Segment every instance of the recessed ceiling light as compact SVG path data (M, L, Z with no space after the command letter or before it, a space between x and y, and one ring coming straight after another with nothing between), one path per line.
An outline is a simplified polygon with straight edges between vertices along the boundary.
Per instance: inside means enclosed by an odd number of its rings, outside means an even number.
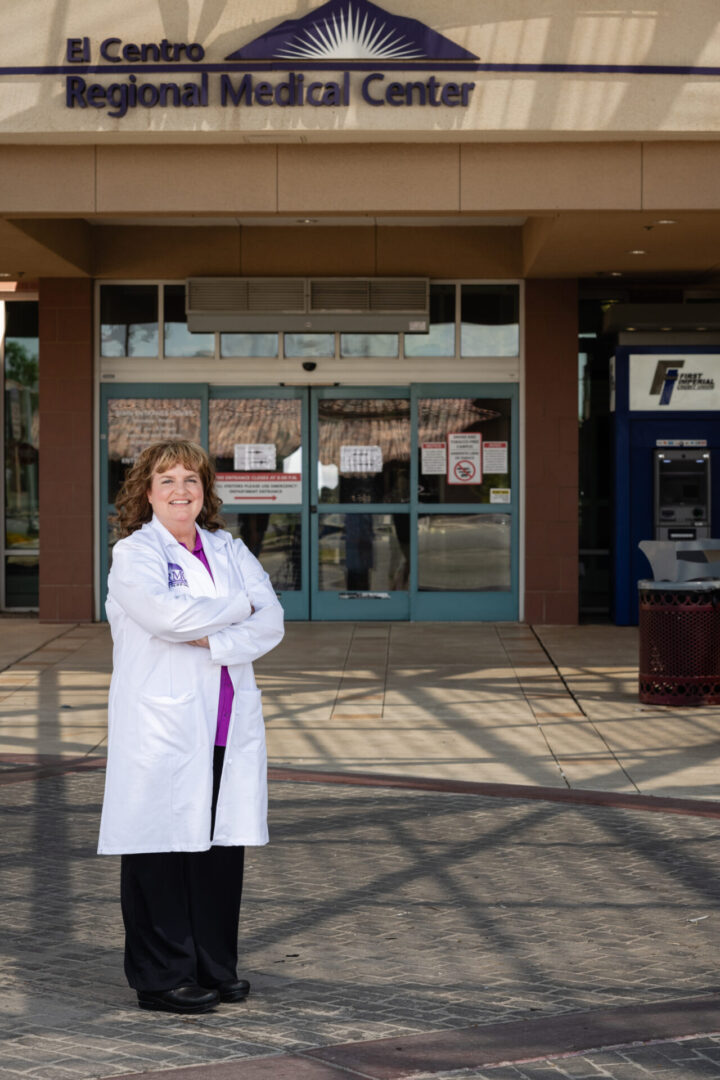
M708 327L704 326L697 326L696 329L698 331L706 331Z
M627 253L631 255L637 256L646 255L647 251L643 249L630 249Z
M668 332L672 330L672 327L668 326L664 326L659 329L664 332Z
M305 225L308 225L317 223L318 219L314 218L303 218L297 220L297 223Z
M629 332L633 332L637 329L633 326L628 326L624 329Z
M13 274L8 272L0 272L0 279L8 279L13 277Z
M618 277L623 276L623 273L618 271L611 271L610 274L611 277Z
M654 222L655 225L662 225L660 226L669 225L673 225L677 224L677 221L673 219L659 219Z

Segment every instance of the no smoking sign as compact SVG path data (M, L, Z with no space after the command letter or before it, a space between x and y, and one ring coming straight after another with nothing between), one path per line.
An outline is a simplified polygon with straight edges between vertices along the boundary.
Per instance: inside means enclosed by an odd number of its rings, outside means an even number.
M482 480L481 455L481 444L482 436L480 432L463 432L461 433L449 433L448 438L448 449L447 482L451 485L479 484Z
M472 461L467 459L463 459L458 461L454 464L453 471L457 483L472 483L476 476L476 468Z

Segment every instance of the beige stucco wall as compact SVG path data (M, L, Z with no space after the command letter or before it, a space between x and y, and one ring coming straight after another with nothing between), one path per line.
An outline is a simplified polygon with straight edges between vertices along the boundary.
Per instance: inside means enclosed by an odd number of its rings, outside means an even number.
M6 146L0 157L0 215L76 216L125 214L192 215L483 214L527 214L565 211L720 210L720 144L675 142L660 143L617 142L589 145L518 143L511 145L380 145L275 147L170 145L161 147L119 145L94 147Z
M0 75L0 140L130 141L147 137L157 141L247 139L251 141L361 140L600 139L713 137L720 128L720 75L525 73L479 73L440 75L445 80L477 82L468 107L373 107L362 102L358 91L362 73L353 73L351 105L344 107L220 107L217 73L210 73L208 108L136 108L120 119L109 118L106 109L65 108L65 74ZM720 13L716 0L692 0L688 6L673 0L657 0L649 7L585 0L560 0L545 8L530 0L384 0L386 11L419 19L490 64L590 64L720 66ZM126 0L122 7L94 0L3 0L3 34L0 38L0 67L64 65L67 37L90 37L92 61L97 62L99 41L115 35L125 42L197 41L205 48L205 62L217 62L282 21L320 6L317 0L186 0L182 3L164 3L160 0ZM82 77L104 85L128 77L108 70ZM419 77L410 70L387 76L401 82ZM144 82L168 81L169 75L146 75ZM177 73L178 83L196 79L198 74ZM317 78L339 78L327 71ZM280 70L268 78L281 82Z

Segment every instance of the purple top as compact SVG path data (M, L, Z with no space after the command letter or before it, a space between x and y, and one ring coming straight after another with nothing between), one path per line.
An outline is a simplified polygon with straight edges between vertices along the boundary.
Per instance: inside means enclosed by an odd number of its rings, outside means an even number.
M234 688L227 667L223 666L221 670L221 675L215 743L216 746L226 746L229 726L232 711L234 696ZM212 578L213 576L202 545L200 532L196 529L196 541L192 552L203 564Z

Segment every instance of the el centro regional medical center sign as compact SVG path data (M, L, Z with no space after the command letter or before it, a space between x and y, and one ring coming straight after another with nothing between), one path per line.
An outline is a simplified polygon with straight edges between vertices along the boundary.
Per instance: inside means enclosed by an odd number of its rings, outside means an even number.
M475 85L474 79L444 78L448 72L476 69L479 58L417 20L390 14L368 0L331 0L299 19L287 20L226 57L212 60L200 42L157 41L137 42L110 35L95 44L87 35L66 38L64 106L73 110L96 110L118 121L135 109L202 109L213 105L225 108L349 108L358 101L374 108L399 109L414 106L432 109L468 108ZM406 69L416 73L412 79L393 78L391 72ZM338 78L322 78L317 73L323 69L341 72Z

